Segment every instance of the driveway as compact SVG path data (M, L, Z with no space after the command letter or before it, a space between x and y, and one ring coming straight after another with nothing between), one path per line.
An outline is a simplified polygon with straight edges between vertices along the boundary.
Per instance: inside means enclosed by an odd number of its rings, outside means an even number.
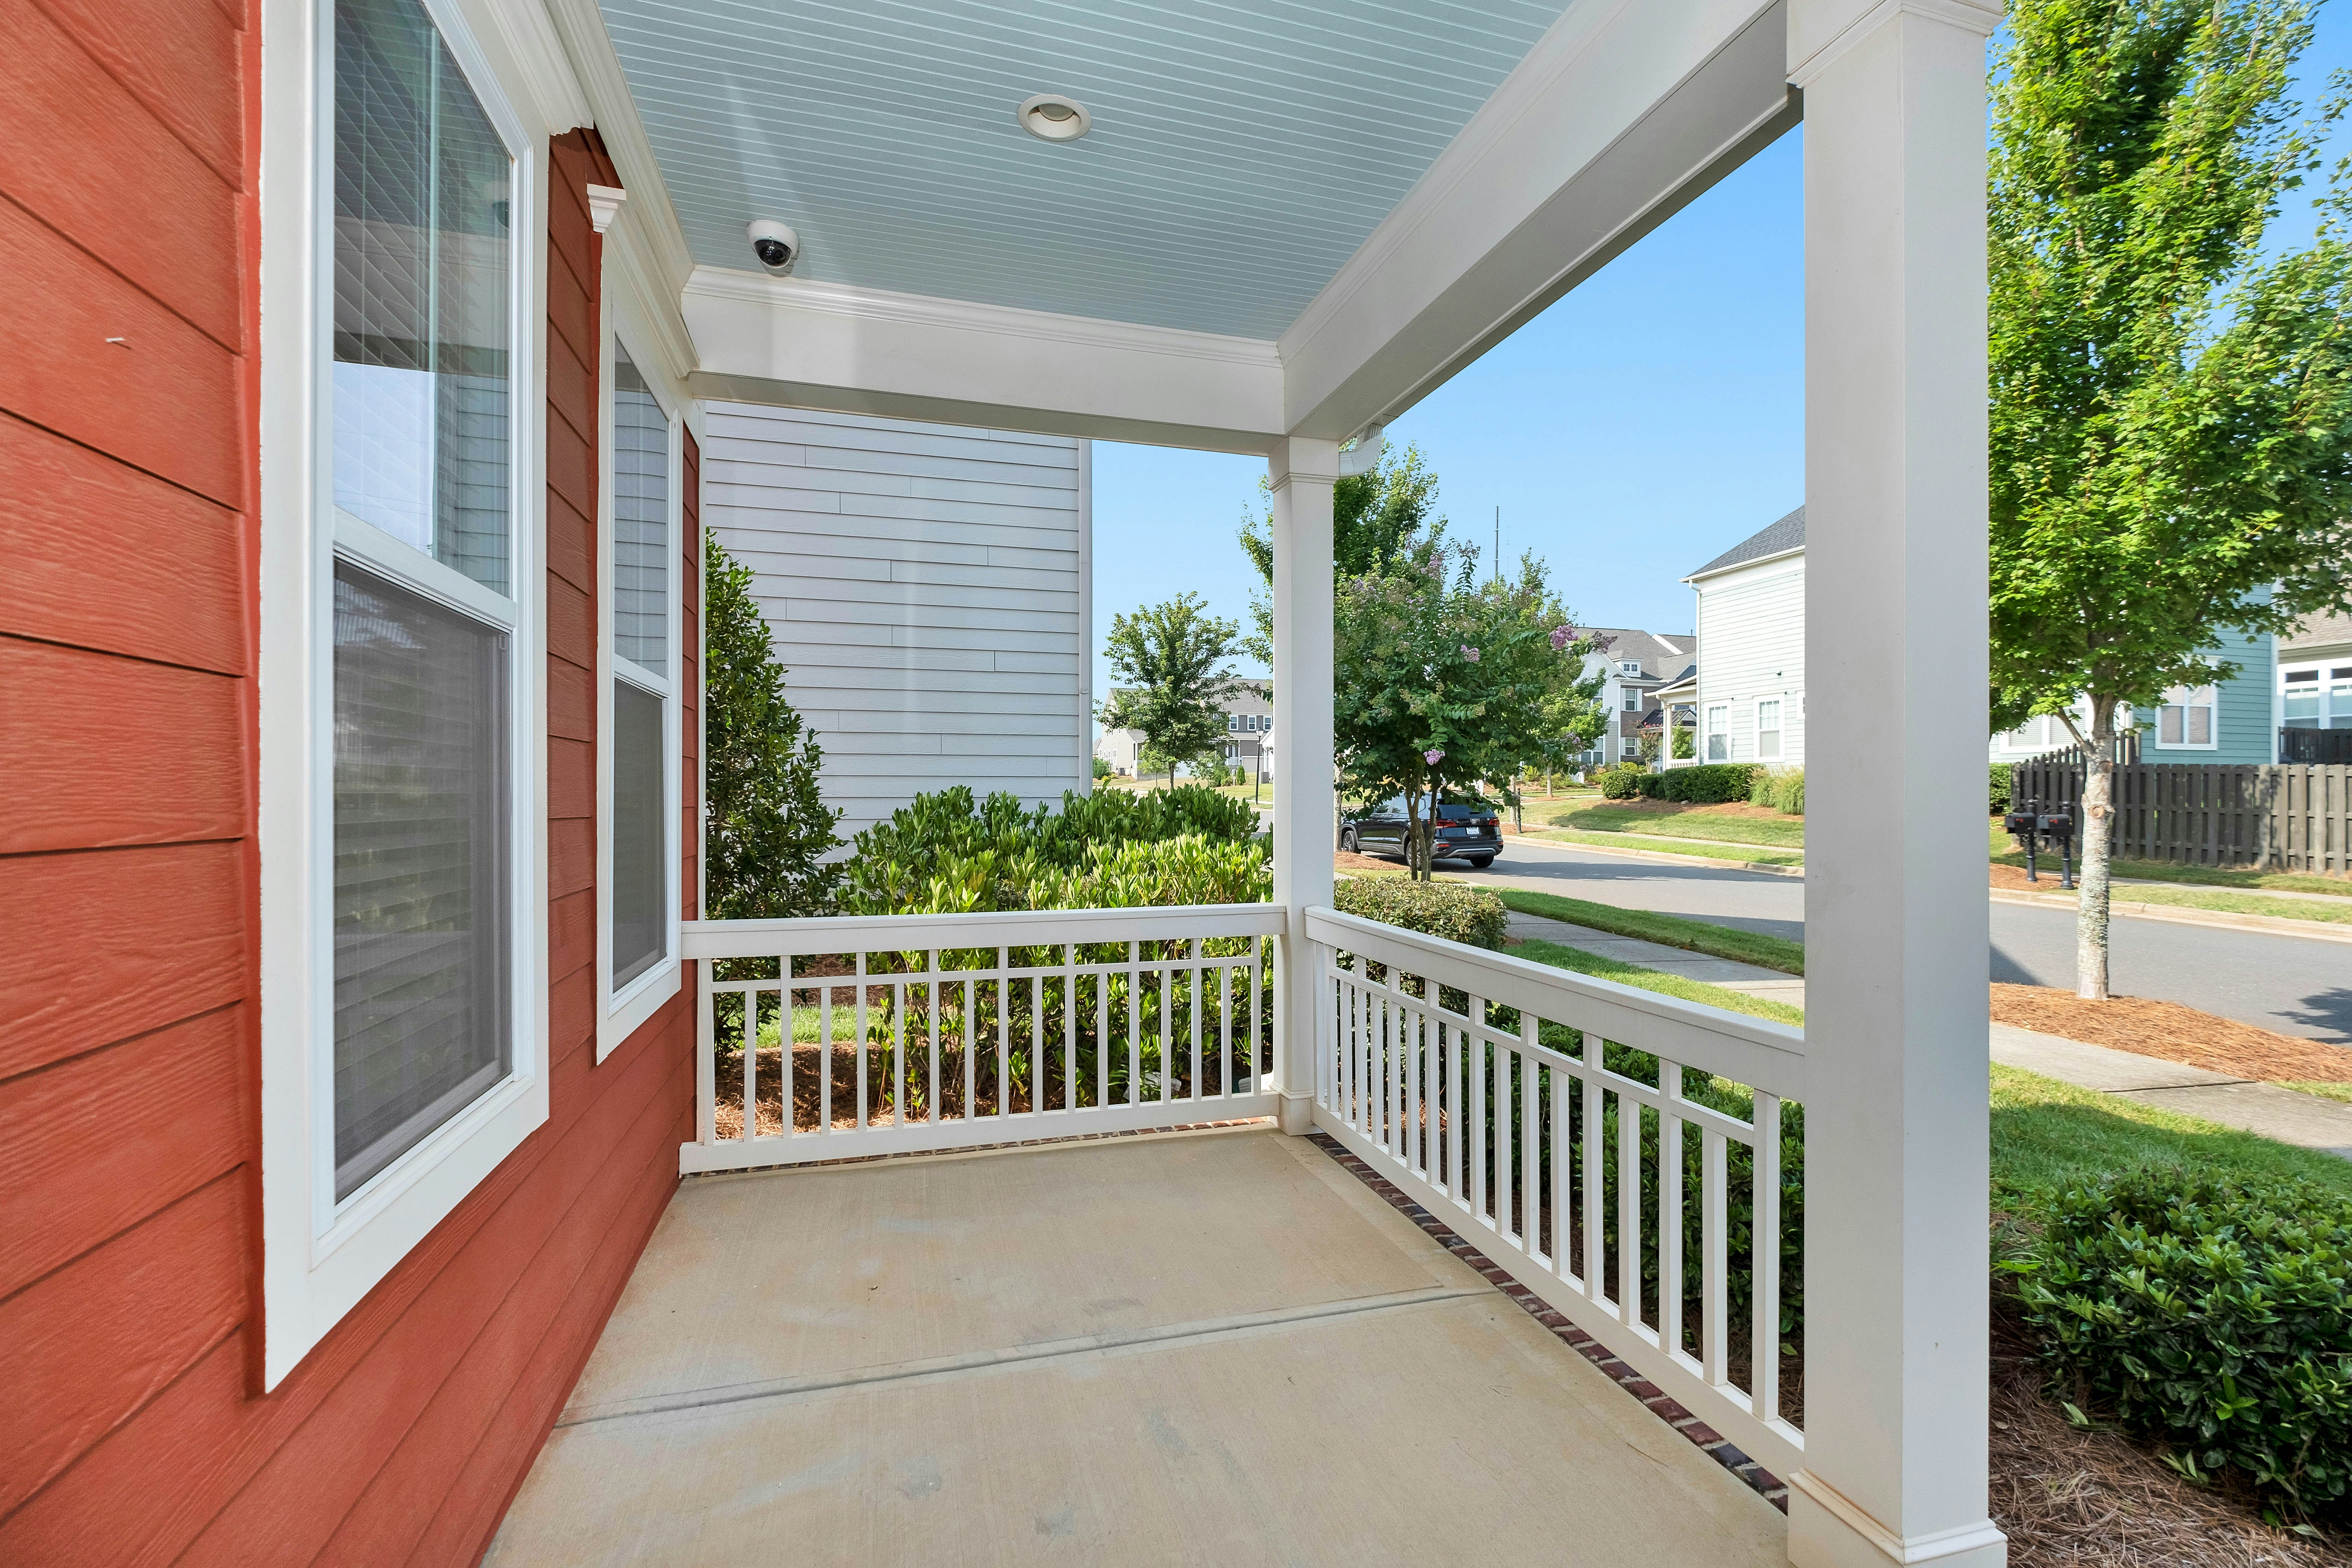
M2352 958L2344 945L2273 933L2189 926L2116 916L2111 929L2112 984L2123 994L2177 1002L2284 1034L2352 1046ZM1506 852L1485 872L1451 861L1439 868L1469 881L1498 883L1802 940L1804 884L1801 878L1629 859L1570 847L1507 840ZM2073 985L2074 921L2064 910L1992 904L1989 973L1994 981L2065 987Z

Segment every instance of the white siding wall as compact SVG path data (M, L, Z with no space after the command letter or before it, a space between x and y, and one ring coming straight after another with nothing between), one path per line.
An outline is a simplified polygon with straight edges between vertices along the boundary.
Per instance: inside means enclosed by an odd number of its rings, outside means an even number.
M844 839L925 792L959 784L1057 804L1064 791L1089 789L1090 447L1076 439L715 402L708 405L703 462L705 518L725 548L757 574L754 590L788 675L788 692L824 748L824 793L843 813Z
M1713 704L1729 704L1730 762L1757 762L1755 702L1761 698L1783 699L1783 753L1777 765L1801 766L1804 761L1804 577L1801 559L1770 563L1698 584L1699 690L1696 730L1700 761L1710 760L1706 750L1706 710Z

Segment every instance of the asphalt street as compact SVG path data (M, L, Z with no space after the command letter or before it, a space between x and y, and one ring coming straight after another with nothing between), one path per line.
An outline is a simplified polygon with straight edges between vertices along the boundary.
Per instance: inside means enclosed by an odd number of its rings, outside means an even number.
M2352 1046L2352 946L2285 935L2147 921L2118 915L2111 926L2111 983L2120 994L2173 1001L2285 1034ZM1645 910L1803 940L1804 882L1798 878L1631 859L1570 847L1508 841L1505 853L1485 872L1458 862L1442 862L1439 870L1471 881L1499 882L1621 907ZM1994 981L2067 987L2074 984L2074 919L2067 910L1992 903L1989 973Z

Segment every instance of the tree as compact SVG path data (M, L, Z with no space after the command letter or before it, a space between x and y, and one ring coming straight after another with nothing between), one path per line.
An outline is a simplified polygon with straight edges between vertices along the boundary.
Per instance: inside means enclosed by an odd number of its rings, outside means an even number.
M1561 692L1584 687L1589 706L1601 683L1580 676L1588 642L1580 643L1534 557L1523 557L1515 579L1477 582L1475 550L1444 551L1428 535L1399 558L1408 569L1359 574L1339 584L1335 628L1336 747L1347 794L1360 799L1402 795L1405 800L1411 875L1428 879L1436 806L1446 793L1512 779L1530 763L1554 763L1583 743L1558 722ZM1506 801L1517 802L1515 787L1501 784Z
M1239 650L1239 628L1234 623L1208 615L1201 596L1191 593L1115 617L1105 653L1122 688L1097 711L1104 727L1140 730L1152 765L1167 769L1172 784L1176 766L1194 763L1218 751L1227 731L1223 704L1244 684L1229 663Z
M1337 479L1333 493L1335 582L1369 574L1384 574L1417 550L1424 552L1436 542L1447 525L1443 516L1432 517L1438 481L1415 446L1386 450L1370 472ZM1252 596L1252 632L1243 642L1244 650L1267 668L1273 666L1271 588L1273 578L1271 518L1264 512L1245 513L1239 535L1242 547L1266 589Z
M2077 994L2105 998L2115 736L2126 708L2147 708L2173 685L2200 685L2235 672L2210 654L2221 631L2277 631L2315 608L2347 605L2352 577L2352 349L2345 332L2352 292L2345 167L2335 171L2315 238L2302 250L2265 249L2266 226L2316 163L2314 126L2294 124L2284 94L2290 65L2312 35L2308 6L2279 0L2019 0L1992 81L1995 129L1990 185L1991 723L1998 733L2036 714L2060 713L2085 751Z
M825 805L819 791L820 748L785 697L786 668L776 659L766 626L751 595L752 569L733 562L715 538L706 533L705 668L706 913L709 919L788 918L830 912L836 874L820 860L840 843L834 831L842 813Z

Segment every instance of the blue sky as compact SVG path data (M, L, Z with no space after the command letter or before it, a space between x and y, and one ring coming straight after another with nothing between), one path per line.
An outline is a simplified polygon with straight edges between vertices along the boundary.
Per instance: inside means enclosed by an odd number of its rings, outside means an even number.
M1779 141L1389 426L1390 443L1418 445L1440 479L1439 504L1455 533L1491 550L1497 505L1506 559L1535 551L1580 622L1673 633L1693 630L1693 596L1679 578L1802 500L1801 127ZM1098 656L1113 614L1192 590L1220 614L1243 622L1254 576L1233 539L1265 469L1262 459L1100 443L1095 447L1095 644ZM2315 42L2301 62L2299 95L2310 104L2330 70L2352 62L2352 15L2323 6ZM1097 657L1097 699L1109 680Z

